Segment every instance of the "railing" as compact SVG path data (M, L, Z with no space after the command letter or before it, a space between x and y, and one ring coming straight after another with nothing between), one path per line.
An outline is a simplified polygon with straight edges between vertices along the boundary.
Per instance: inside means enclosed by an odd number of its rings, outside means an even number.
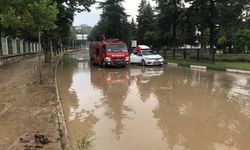
M40 48L41 51L42 50L40 45L36 42L26 41L22 39L15 39L8 37L1 37L0 44L0 65L8 64L13 63L25 58L33 56L38 54Z

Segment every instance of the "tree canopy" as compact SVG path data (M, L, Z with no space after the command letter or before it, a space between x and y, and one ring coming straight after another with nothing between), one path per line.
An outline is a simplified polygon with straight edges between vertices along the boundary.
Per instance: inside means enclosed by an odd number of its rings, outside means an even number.
M144 34L149 31L150 32L154 31L154 12L150 3L145 0L141 0L138 11L137 21L138 23L137 29L138 29L137 35L137 39L139 42L140 43L144 43L143 38Z
M100 35L105 35L106 38L113 39L117 39L122 40L128 42L131 40L131 27L129 23L128 22L128 16L125 12L125 8L123 7L122 2L125 0L106 0L105 2L101 2L99 8L103 10L103 12L101 15L100 21L98 23L93 29L92 32L89 37L90 40L98 40Z

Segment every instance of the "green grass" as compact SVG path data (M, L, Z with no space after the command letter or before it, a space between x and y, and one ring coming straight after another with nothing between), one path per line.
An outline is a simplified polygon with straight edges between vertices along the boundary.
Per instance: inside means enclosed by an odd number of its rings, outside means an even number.
M185 60L187 61L181 60L169 60L166 62L174 63L178 63L179 66L183 66L188 67L191 65L196 65L207 66L207 69L214 70L226 71L226 69L235 69L246 70L250 71L250 63L246 63L232 62L216 62L214 65L212 62L206 61L201 61Z

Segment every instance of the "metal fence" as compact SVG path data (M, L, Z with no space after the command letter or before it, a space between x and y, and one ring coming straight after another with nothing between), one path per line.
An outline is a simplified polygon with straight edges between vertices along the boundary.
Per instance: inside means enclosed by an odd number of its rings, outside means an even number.
M210 60L212 59L212 55L210 51L211 50L207 48L201 49L194 49L191 48L187 49L176 49L175 58L175 59L180 60L186 60L184 59L191 60ZM241 54L223 54L222 51L217 50L215 54L215 57L216 61L231 62L250 62L250 54L245 53ZM169 59L173 59L173 52L172 50L168 50L166 53L166 58ZM164 55L164 51L160 54Z

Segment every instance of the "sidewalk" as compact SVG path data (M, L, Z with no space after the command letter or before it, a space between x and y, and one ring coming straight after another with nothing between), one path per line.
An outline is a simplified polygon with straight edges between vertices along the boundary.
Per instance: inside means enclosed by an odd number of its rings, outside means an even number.
M56 63L43 65L43 78L44 84L42 85L39 84L38 65L38 57L34 57L8 66L0 66L0 137L0 150L5 150L11 146L22 148L18 145L12 145L15 140L24 134L30 134L38 131L44 135L49 138L49 144L41 145L44 149L61 149L60 139L58 134L57 111L56 107L57 105L57 99L54 78L54 68Z

